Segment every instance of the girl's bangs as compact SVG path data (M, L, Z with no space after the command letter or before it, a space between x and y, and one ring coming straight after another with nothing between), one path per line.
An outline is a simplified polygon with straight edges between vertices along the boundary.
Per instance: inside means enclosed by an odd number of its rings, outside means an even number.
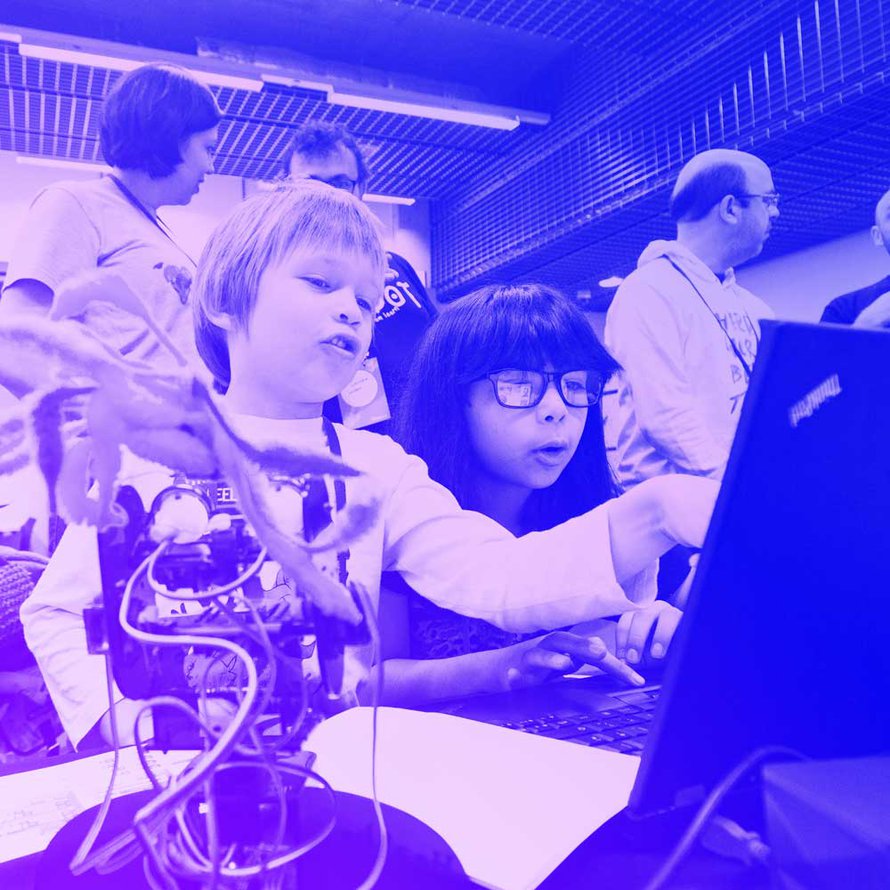
M542 369L548 365L557 370L571 370L602 364L602 350L585 317L567 311L554 300L542 294L541 299L490 301L484 312L476 312L477 322L470 328L462 350L461 362L473 380L492 371L507 368Z

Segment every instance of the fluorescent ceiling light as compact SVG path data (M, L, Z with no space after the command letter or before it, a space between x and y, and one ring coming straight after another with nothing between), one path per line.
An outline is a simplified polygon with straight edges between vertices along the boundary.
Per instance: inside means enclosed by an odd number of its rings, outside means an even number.
M282 75L267 73L262 73L261 78L263 82L292 88L297 88L327 93L334 89L332 84L308 80Z
M104 173L111 172L111 168L107 165L101 163L30 155L16 155L16 163L31 166L36 166L78 170L84 172L91 172Z
M611 276L599 281L599 286L605 288L616 288L624 282L624 278L617 276Z
M392 196L372 193L366 193L362 196L364 201L370 203L377 203L394 204L407 206L411 206L415 204L415 199L411 197Z
M17 33L10 32L0 31L0 41L20 44L22 40L21 34Z
M106 55L101 53L94 53L62 47L27 43L21 43L19 47L20 55L27 57L59 62L91 66L127 72L142 66L149 60ZM262 80L189 67L185 68L197 79L206 85L253 91L261 91L263 84Z
M412 197L393 196L373 193L366 193L361 197L365 202L372 203L395 204L407 206L415 205L416 199ZM253 180L256 188L261 191L273 191L281 184L279 181L261 180Z
M424 104L384 98L357 95L329 90L327 94L327 101L332 104L445 121L506 130L515 130L521 122L518 116L477 111L464 108Z

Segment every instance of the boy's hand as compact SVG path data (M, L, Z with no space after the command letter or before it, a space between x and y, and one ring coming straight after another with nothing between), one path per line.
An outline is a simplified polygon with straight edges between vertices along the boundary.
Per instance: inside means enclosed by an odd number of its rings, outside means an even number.
M624 659L630 664L640 664L646 654L655 659L660 659L665 656L683 613L678 609L666 602L658 600L645 608L625 613L619 618L616 634L616 653L619 658ZM646 647L651 635L651 643L647 654Z
M688 598L698 565L700 553L694 553L689 558L689 570L685 578L670 597L671 603L680 610L685 610L686 605Z
M642 686L646 682L634 669L610 653L606 643L598 637L583 636L566 631L557 631L536 639L514 645L505 650L508 656L507 683L509 688L515 689L539 684L563 675L576 672L584 665L592 665L632 686Z

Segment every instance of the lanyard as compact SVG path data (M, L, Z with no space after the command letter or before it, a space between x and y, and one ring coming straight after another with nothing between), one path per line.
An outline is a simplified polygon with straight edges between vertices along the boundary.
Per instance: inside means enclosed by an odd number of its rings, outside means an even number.
M327 417L323 417L323 430L329 450L335 457L342 458L342 451L336 431L333 424ZM335 510L338 514L346 507L346 493L345 482L342 477L336 477L334 481L335 501ZM346 586L348 576L347 563L350 555L348 549L341 549L337 553L339 582Z
M151 213L123 182L113 174L107 174L122 194L131 205L148 219L177 249L182 254L191 262L193 266L198 266L195 261L175 240L172 233L159 217Z
M315 479L310 480L306 489L306 496L303 501L304 511L303 523L306 540L311 540L331 522L333 515L343 510L346 504L346 492L344 479L337 477L334 481L335 506L332 510L323 480ZM342 457L342 451L339 440L332 422L327 418L323 418L323 431L328 449L334 457ZM346 585L348 577L347 563L350 555L348 549L342 549L337 552L338 578L341 584Z
M697 286L683 269L669 257L665 257L679 274L688 282L712 316L727 339L736 357L744 369L746 377L749 382L753 372L752 368L742 355L737 345ZM749 314L743 310L751 328L755 341L759 346L759 337L755 326Z

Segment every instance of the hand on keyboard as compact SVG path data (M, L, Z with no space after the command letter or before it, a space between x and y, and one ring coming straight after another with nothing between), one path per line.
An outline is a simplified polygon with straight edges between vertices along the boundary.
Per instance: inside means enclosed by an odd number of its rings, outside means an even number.
M507 684L512 689L539 684L563 675L575 672L584 665L592 665L632 686L642 686L646 682L634 669L610 653L608 647L599 637L584 636L566 631L558 631L509 647L502 652L508 657Z
M678 609L664 601L658 600L645 608L625 613L620 617L616 631L615 651L619 659L625 659L630 664L641 664L647 655L655 659L662 659L666 653L683 613Z

